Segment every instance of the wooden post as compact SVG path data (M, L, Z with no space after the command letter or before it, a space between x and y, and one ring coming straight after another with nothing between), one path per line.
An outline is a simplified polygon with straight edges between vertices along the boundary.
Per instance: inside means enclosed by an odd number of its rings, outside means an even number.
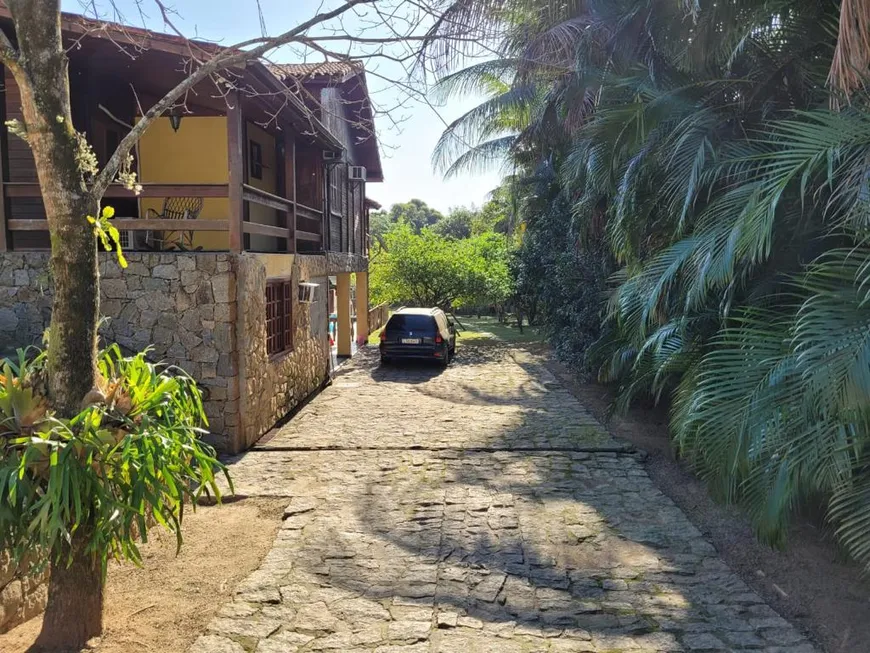
M296 141L295 137L289 142L289 147L285 147L285 156L287 159L285 163L285 168L286 182L289 199L293 201L292 213L288 217L290 221L289 226L291 230L291 252L297 253L297 243L296 239L297 225L297 197L296 180L297 176L296 171Z
M232 253L241 253L243 246L243 224L244 209L243 194L244 172L244 149L243 120L239 92L234 90L229 93L227 100L227 132L229 173L228 178L228 192L229 208L228 212L229 228L229 248Z
M339 273L337 276L337 304L336 308L337 318L337 352L339 356L345 357L352 355L352 329L350 292L351 284L351 273Z
M357 271L355 275L356 277L356 304L357 326L357 343L361 346L365 344L370 334L369 313L368 271Z
M321 242L322 250L326 253L331 247L331 233L332 227L331 219L332 199L330 190L331 186L332 177L335 173L336 165L327 165L324 161L319 160L318 164L323 171L325 182L324 184L325 190L322 195L321 200L322 215L321 220Z
M344 172L342 181L344 186L342 190L344 198L343 202L341 219L343 236L342 251L346 253L350 251L350 233L352 229L350 215L351 193L350 170L349 168L350 164L344 164Z

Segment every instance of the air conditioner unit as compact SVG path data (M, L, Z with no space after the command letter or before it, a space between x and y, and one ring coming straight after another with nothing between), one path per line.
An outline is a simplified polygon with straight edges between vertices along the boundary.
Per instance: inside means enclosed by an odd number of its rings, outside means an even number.
M308 282L300 282L298 285L298 301L301 303L313 303L315 300L315 291L320 284Z
M351 181L366 181L366 168L363 166L350 166L349 171L349 177Z
M343 160L344 151L323 150L323 161L339 161Z

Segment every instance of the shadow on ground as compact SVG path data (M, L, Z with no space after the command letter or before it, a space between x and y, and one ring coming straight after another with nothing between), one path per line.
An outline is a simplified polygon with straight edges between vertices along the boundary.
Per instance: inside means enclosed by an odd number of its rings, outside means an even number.
M462 348L451 367L440 375L420 366L376 368L376 352L370 351L336 378L338 388L275 439L278 450L248 454L237 469L268 455L252 483L282 488L292 498L275 549L237 595L238 606L259 605L253 616L231 619L213 630L234 636L268 622L257 637L285 648L259 647L257 651L287 650L293 637L350 652L386 643L419 652L639 651L643 652L764 650L768 653L811 653L815 649L728 569L708 542L677 507L653 485L631 448L611 438L529 352L500 344ZM339 442L348 443L340 452L322 449ZM281 442L297 447L282 452Z

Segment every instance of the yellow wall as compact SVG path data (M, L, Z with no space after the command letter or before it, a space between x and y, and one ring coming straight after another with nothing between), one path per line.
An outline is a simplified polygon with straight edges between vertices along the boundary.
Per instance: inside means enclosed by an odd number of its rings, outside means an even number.
M257 253L256 257L265 267L267 278L286 278L291 276L294 258L294 254L280 253ZM308 281L304 278L303 281Z
M184 116L178 132L173 131L167 118L159 118L145 133L139 143L139 174L142 182L149 183L182 184L228 184L228 151L226 118L222 116L212 117ZM229 248L228 234L224 232L194 232L194 244L208 250L225 250ZM228 219L228 198L206 198L199 220ZM160 213L164 199L156 198L140 199L140 215L144 216L148 207Z
M277 170L275 137L257 126L249 122L246 127L248 143L248 148L246 157L248 168L247 175L248 183L252 186L273 194L277 194ZM277 210L251 202L249 202L249 221L262 224L273 225L278 225ZM262 150L262 179L256 179L251 175L250 146L251 140L259 143ZM275 238L250 234L250 246L252 250L274 250Z

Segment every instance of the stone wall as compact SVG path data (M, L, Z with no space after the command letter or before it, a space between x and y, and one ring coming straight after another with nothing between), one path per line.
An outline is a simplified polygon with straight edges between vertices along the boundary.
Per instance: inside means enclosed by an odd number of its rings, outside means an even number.
M300 303L294 288L292 310L293 326L293 346L291 351L272 357L266 353L266 312L265 308L266 268L257 254L243 254L239 257L238 272L239 298L239 369L242 391L240 405L241 424L239 449L248 448L280 419L324 384L329 374L326 292L327 285L326 258L321 255L294 255L291 271L294 287L301 281L320 284L313 303Z
M18 566L13 564L6 552L0 552L0 633L4 633L19 624L37 615L43 610L47 596L47 570L39 574L27 573L27 565Z
M342 273L363 272L368 270L368 259L364 255L344 252L329 252L327 255L327 271L329 275L333 275Z
M129 266L122 270L113 254L101 254L101 313L110 319L101 327L101 334L108 342L116 342L130 354L152 345L151 359L176 364L193 376L206 392L205 410L209 418L212 444L225 448L229 440L227 433L237 427L239 395L235 329L236 313L236 278L234 257L224 253L149 253L131 252L126 254ZM0 255L0 351L6 353L24 345L40 343L51 313L51 287L47 252L11 252Z

